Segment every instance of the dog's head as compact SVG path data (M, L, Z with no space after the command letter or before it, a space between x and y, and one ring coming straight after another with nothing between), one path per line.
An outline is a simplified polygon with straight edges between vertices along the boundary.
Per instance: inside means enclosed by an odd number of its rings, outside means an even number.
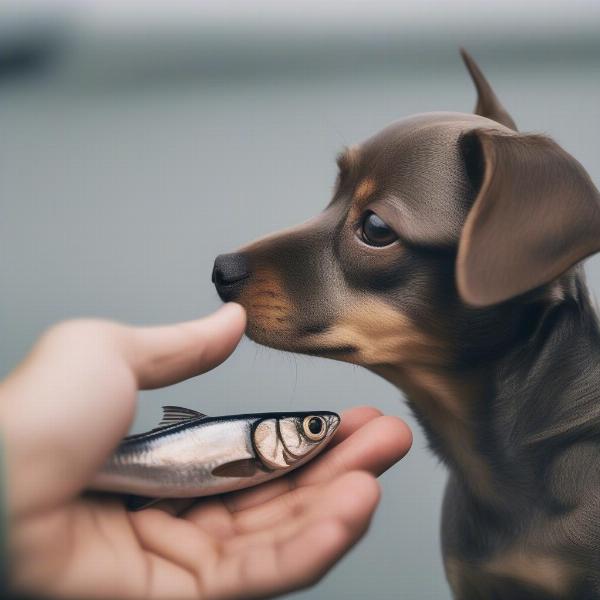
M521 324L515 306L557 294L553 282L583 258L600 249L600 196L581 165L548 137L519 133L475 64L466 54L465 59L479 93L476 114L436 113L417 115L395 123L359 145L346 149L338 158L339 174L333 198L323 212L304 224L264 237L235 253L217 257L212 278L222 299L239 301L248 310L248 335L257 342L281 349L332 357L375 368L410 361L440 363L456 360L457 347L473 356L484 348L503 344Z

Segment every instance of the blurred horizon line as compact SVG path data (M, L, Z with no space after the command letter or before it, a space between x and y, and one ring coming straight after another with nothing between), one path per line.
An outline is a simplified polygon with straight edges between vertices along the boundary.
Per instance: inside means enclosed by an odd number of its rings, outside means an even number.
M475 22L469 24L450 20L445 27L435 12L425 28L422 13L412 7L411 18L404 20L384 2L386 9L364 23L341 18L337 25L304 16L296 22L288 17L279 23L274 17L283 13L275 11L262 22L257 14L241 11L237 18L227 19L231 8L209 12L210 18L180 18L185 12L174 12L179 16L162 23L154 11L134 22L129 12L87 2L86 7L93 5L96 10L34 10L10 13L10 3L0 10L0 80L3 84L23 75L46 75L62 84L102 86L205 80L222 82L317 77L344 78L352 75L393 70L417 75L443 71L459 63L458 48L463 46L479 61L488 66L518 68L537 66L563 67L585 64L592 76L600 66L600 10L589 10L589 18L573 19L573 11L561 28L556 1L545 17L536 18L535 11L516 23L497 10L482 21L482 11L474 11Z

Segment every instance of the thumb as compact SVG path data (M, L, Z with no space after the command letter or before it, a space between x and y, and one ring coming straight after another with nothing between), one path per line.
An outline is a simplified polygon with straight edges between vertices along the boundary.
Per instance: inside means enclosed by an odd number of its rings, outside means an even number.
M210 370L225 360L234 350L244 332L246 322L245 311L239 304L228 303L211 315L202 319L173 325L129 329L124 341L125 358L136 377L140 389L148 389L166 386Z
M57 504L78 493L130 426L135 409L137 389L165 386L211 369L229 356L242 336L245 325L245 312L239 304L228 304L208 317L195 321L172 325L140 328L101 321L75 321L58 325L44 335L27 358L0 386L0 431L4 444L9 511L14 514L24 514Z

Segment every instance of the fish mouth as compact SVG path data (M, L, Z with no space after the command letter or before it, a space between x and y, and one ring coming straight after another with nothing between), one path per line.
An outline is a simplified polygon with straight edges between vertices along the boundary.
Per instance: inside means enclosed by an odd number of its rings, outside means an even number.
M328 437L332 437L335 433L341 423L341 417L337 414L333 413L327 417L329 422Z

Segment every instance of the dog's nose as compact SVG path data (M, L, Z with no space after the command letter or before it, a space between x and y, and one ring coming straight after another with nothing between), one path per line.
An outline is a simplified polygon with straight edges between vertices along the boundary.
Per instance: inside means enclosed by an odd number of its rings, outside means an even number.
M244 255L236 253L219 255L215 260L212 275L212 282L214 283L219 295L223 301L229 301L234 299L238 296L244 281L249 275L247 261Z

